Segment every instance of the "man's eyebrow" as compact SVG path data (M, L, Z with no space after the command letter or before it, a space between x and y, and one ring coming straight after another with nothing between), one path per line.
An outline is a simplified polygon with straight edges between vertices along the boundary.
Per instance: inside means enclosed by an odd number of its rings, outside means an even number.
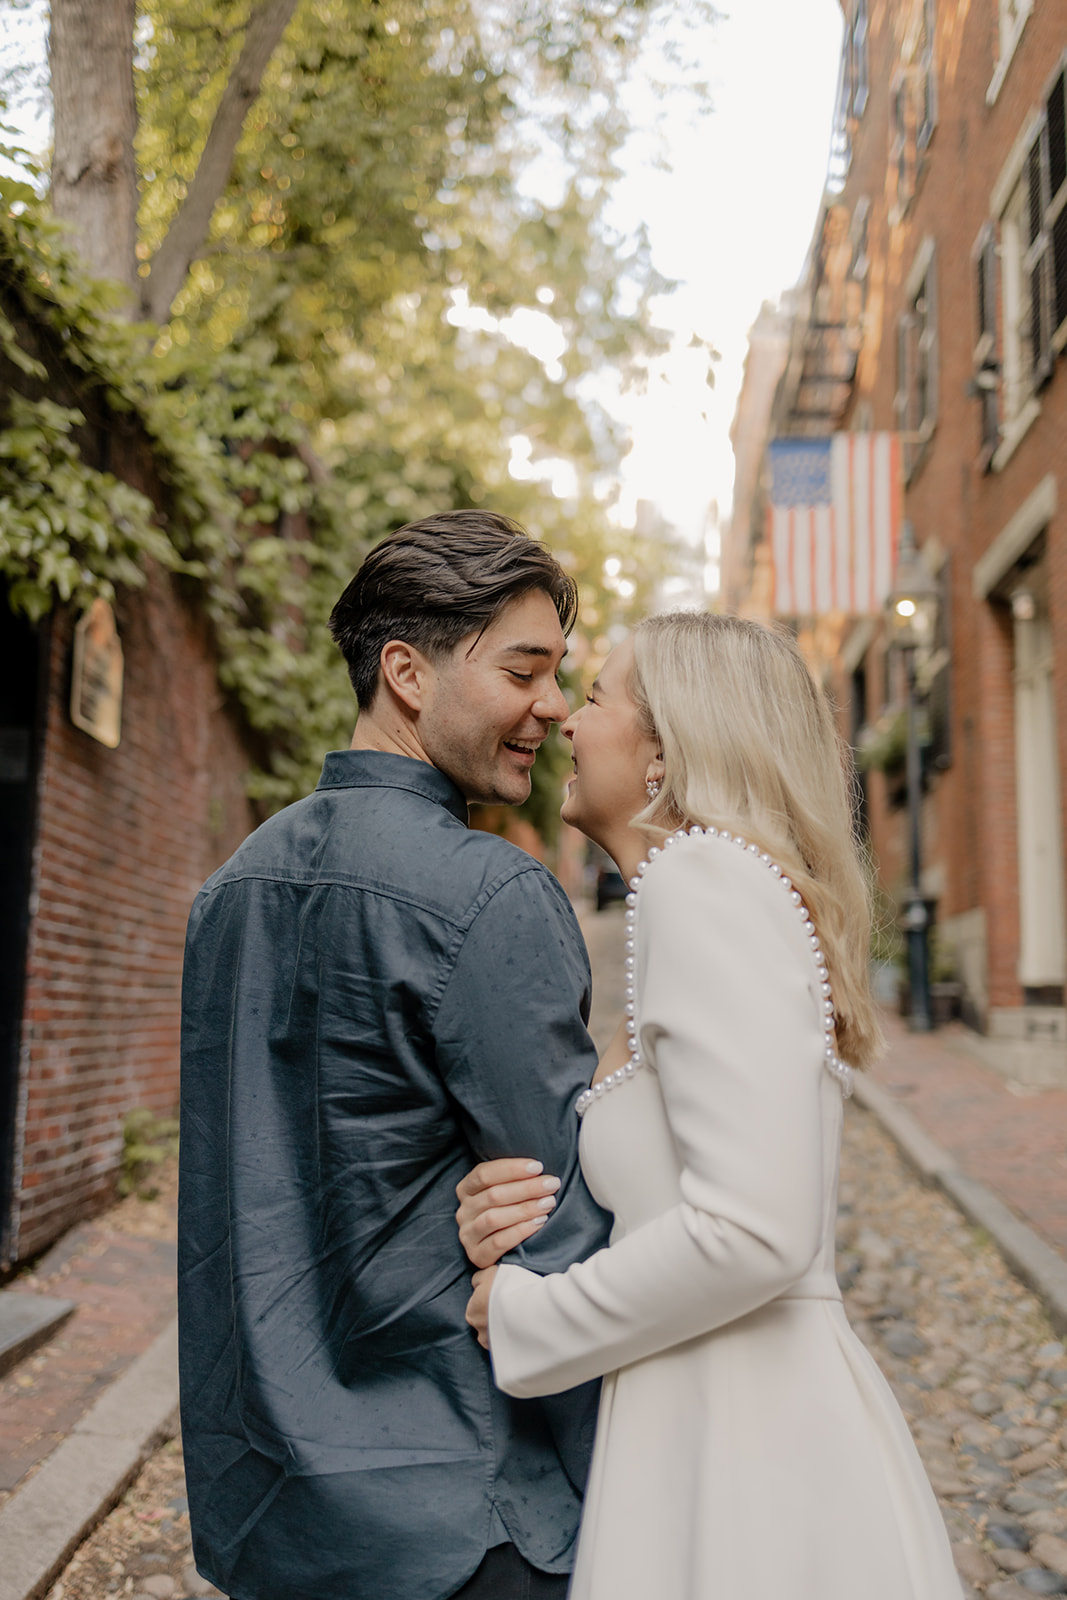
M541 658L552 659L558 652L542 645L521 642L502 646L501 654L519 654Z

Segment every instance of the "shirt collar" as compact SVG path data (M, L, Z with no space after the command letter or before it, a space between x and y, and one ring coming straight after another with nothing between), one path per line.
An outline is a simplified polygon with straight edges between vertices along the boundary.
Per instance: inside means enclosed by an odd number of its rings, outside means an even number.
M447 775L429 763L392 753L367 750L339 750L326 754L317 790L353 787L383 787L401 789L417 794L446 809L466 826L469 822L467 801L459 789Z

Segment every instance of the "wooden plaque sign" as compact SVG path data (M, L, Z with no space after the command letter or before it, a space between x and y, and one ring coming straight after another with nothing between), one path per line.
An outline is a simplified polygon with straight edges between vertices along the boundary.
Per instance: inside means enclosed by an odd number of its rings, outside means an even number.
M107 747L116 748L120 741L124 666L123 655L112 609L106 600L97 597L75 627L70 712L73 724Z

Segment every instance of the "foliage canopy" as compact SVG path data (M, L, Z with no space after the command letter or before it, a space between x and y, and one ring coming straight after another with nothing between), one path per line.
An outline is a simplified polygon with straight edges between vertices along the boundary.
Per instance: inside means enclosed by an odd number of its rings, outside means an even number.
M643 236L612 237L603 213L624 125L613 91L659 6L529 0L509 6L453 0L301 0L251 106L207 238L161 328L122 321L113 290L82 272L31 187L4 179L0 248L5 304L53 329L66 361L85 370L114 411L133 411L155 441L166 492L161 506L84 462L78 443L84 415L49 396L43 368L9 321L0 322L0 347L13 383L0 434L0 565L13 605L37 618L56 602L78 605L140 580L149 559L199 582L219 641L221 679L272 752L254 790L273 805L309 788L325 749L347 742L354 707L324 625L334 599L369 546L396 525L445 506L491 503L546 540L584 586L582 628L598 642L644 605L665 553L612 526L607 511L622 441L582 388L586 374L605 363L636 370L659 348L650 303L660 288ZM139 9L136 66L140 211L137 272L149 283L156 252L176 227L212 120L257 5L241 0L220 16L214 0L145 0ZM540 199L523 176L534 130L523 105L533 86L548 112L536 139L553 141L557 195ZM555 802L542 795L537 821L545 822Z

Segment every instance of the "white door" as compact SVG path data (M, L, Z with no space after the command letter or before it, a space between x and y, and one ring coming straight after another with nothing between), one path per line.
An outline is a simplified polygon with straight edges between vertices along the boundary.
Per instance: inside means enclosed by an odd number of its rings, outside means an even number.
M1052 682L1052 634L1045 606L1028 595L1025 603L1013 605L1015 660L1015 726L1020 912L1019 982L1026 987L1059 986L1065 981L1064 869L1057 737Z

